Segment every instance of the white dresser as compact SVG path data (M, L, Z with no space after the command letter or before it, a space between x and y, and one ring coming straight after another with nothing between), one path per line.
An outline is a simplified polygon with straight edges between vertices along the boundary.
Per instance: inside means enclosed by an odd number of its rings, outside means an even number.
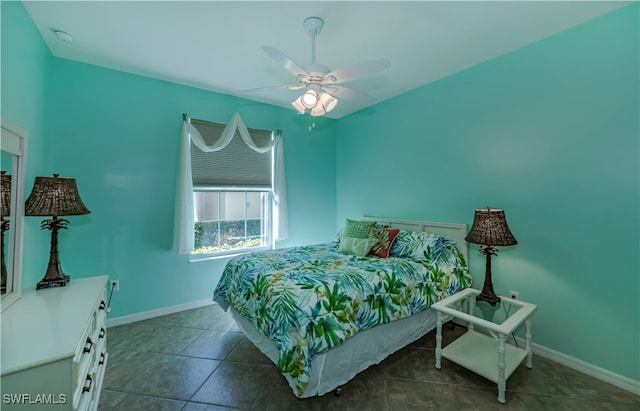
M106 342L106 308L105 303L107 276L73 279L67 286L22 292L22 297L0 315L1 329L1 386L0 410L96 410L108 357Z

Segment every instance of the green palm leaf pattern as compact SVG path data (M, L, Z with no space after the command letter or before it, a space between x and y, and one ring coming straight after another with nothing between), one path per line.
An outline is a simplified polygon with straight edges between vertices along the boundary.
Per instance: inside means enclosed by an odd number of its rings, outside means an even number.
M432 303L471 285L471 279L465 262L460 252L450 243L431 243L423 259L360 257L337 253L338 243L332 243L261 252L233 258L228 263L214 292L214 298L225 310L230 305L239 314L251 321L254 326L273 341L280 354L276 364L281 372L294 380L300 396L309 382L311 361L315 356L340 344L360 331L403 318L428 308Z

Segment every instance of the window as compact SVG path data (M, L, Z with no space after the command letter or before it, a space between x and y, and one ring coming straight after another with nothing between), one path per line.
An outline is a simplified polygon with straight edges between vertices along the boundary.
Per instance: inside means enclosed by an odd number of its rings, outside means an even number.
M195 237L193 254L221 254L242 251L252 251L269 248L271 244L271 221L270 192L266 190L260 191L231 191L227 189L201 188L194 188L194 203Z
M227 198L234 192L244 192L249 196L247 204L234 203L247 215L247 238L254 235L251 229L253 223L248 221L252 219L251 192L264 193L260 200L263 230L260 234L261 238L266 235L264 242L269 248L273 248L276 241L285 239L288 235L287 203L283 139L281 130L274 136L270 131L247 129L238 113L234 113L227 126L198 120L190 120L184 112L181 136L180 155L175 201L173 251L180 254L193 254L195 239L195 222L204 223L216 222L222 226L229 210ZM218 204L218 211L208 213L198 222L195 217L206 204ZM207 192L216 192L224 198L218 197L217 202L205 195L197 211L194 197ZM223 244L221 233L211 245L212 249ZM245 249L235 248L228 251L219 251L206 254L236 253ZM225 214L220 213L225 202ZM204 255L192 259L202 259Z
M194 233L194 249L191 256L196 259L273 248L273 215L272 208L274 169L273 171L274 157L272 149L262 153L255 151L245 143L237 129L228 145L218 151L205 152L191 142L191 164L193 187ZM225 130L225 125L192 119L191 123L199 132L207 146L215 144ZM271 131L249 129L249 133L254 144L259 147L267 147L274 140Z

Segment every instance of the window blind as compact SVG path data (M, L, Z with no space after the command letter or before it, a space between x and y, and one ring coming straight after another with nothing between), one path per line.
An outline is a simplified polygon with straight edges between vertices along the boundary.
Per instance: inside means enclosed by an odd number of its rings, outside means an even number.
M272 150L262 153L257 153L243 141L237 129L234 136L229 144L220 151L212 152L203 152L191 142L191 162L193 186L198 187L212 186L227 187L239 187L272 188ZM207 145L212 145L220 138L226 126L225 124L214 123L201 120L192 119L191 123L199 132ZM266 146L271 140L273 132L265 130L248 129L252 139L257 146L261 147Z

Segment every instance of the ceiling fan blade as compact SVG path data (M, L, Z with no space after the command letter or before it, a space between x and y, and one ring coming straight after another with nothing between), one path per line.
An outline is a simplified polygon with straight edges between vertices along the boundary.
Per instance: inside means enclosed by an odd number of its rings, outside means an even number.
M322 90L335 97L339 99L344 99L364 106L368 106L376 103L377 99L370 95L360 91L342 86L334 85L326 85L322 87Z
M326 75L321 83L324 84L341 83L365 77L386 69L391 65L390 61L386 59L378 59L355 64L343 67L335 70Z
M290 58L280 51L274 48L267 46L262 45L262 48L271 58L281 65L287 70L293 74L297 76L301 75L306 76L308 75L306 71L303 68Z
M264 91L281 90L297 90L305 87L303 85L295 84L291 85L286 85L266 87L255 88L236 91L235 94L254 94L259 93Z

